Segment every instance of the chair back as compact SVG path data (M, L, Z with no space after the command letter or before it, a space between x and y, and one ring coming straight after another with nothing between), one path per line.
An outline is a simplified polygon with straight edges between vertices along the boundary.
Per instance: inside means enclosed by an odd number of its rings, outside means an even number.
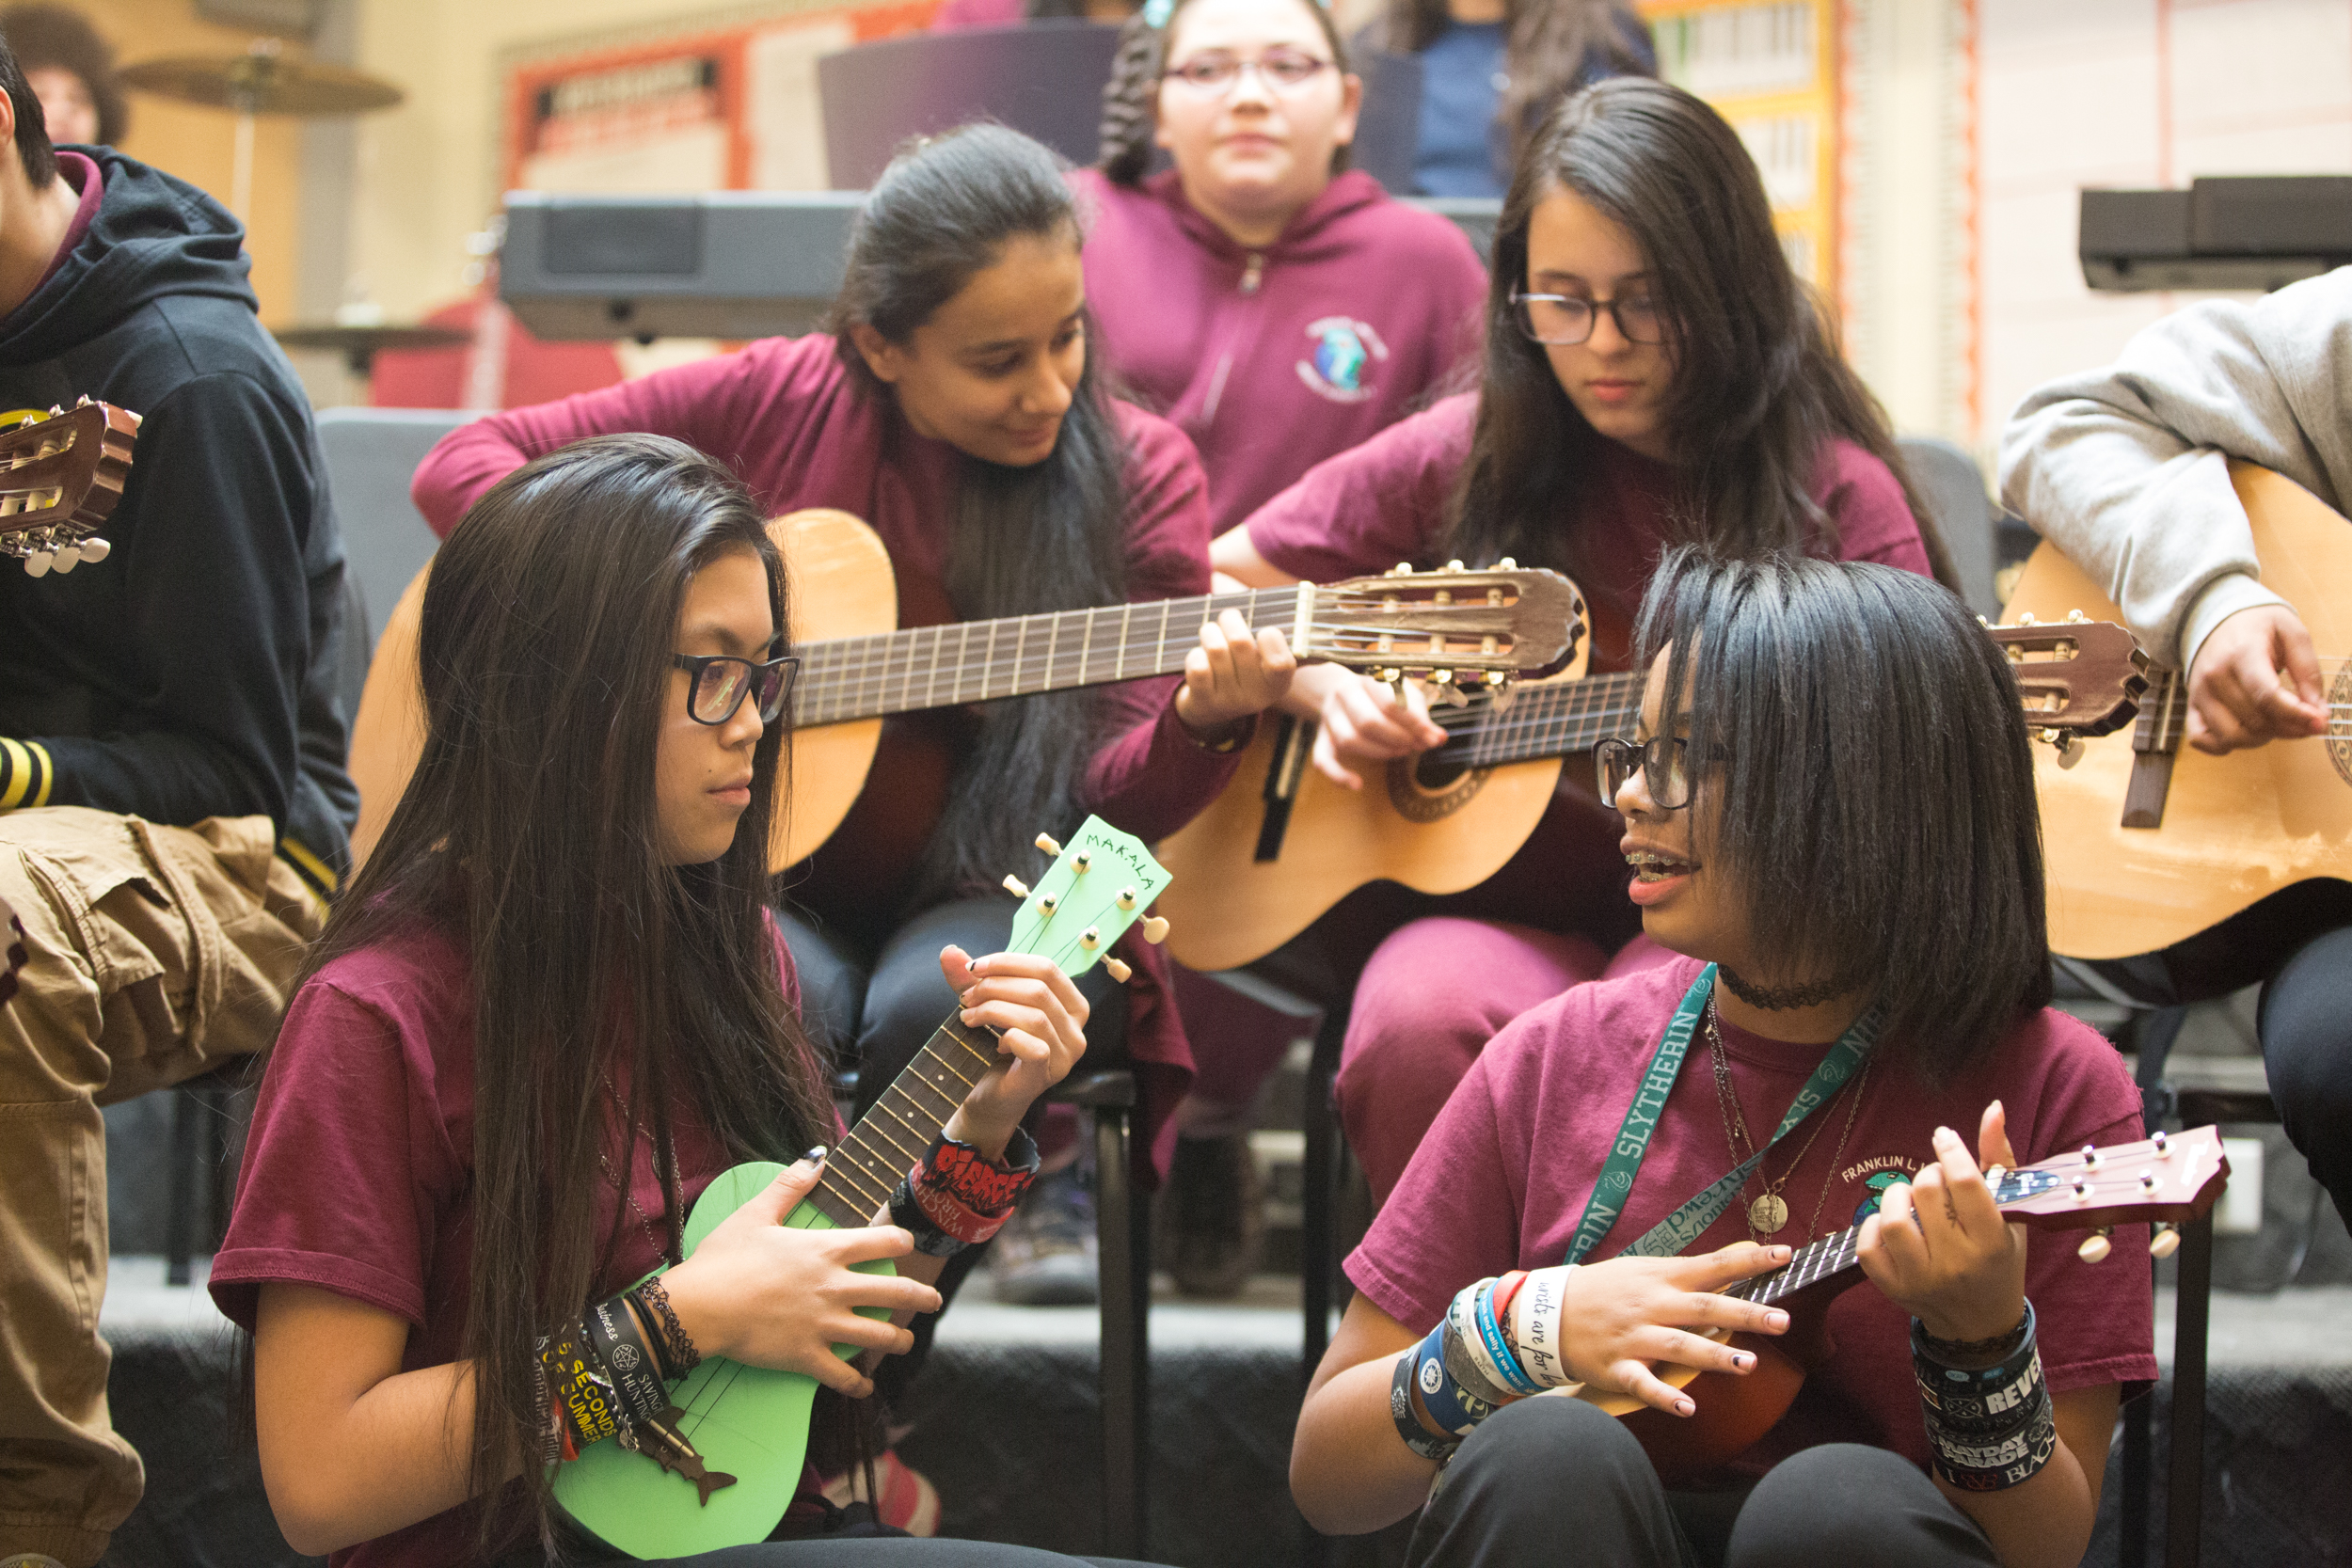
M339 406L319 412L316 421L347 557L347 579L356 585L361 604L386 618L406 587L434 553L439 543L409 499L409 485L417 467L439 438L477 416L463 411ZM380 625L357 645L362 673Z
M1941 437L1903 437L1897 442L1915 487L1947 546L1959 577L1962 595L1974 613L1996 620L2001 609L1994 586L1998 513L1988 493L1980 468L1963 448Z

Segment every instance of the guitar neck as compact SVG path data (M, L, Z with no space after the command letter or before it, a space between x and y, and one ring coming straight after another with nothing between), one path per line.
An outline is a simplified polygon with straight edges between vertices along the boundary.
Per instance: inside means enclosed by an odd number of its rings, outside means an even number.
M1449 739L1427 754L1434 763L1465 768L1483 768L1585 751L1603 738L1630 735L1635 725L1646 677L1643 672L1621 672L1558 683L1518 687L1506 705L1486 698L1461 707L1433 707L1432 720L1449 732Z
M1200 626L1227 610L1238 610L1251 628L1279 628L1296 643L1302 605L1314 605L1313 589L1290 586L943 625L872 636L830 641L804 646L796 703L798 722L812 726L1178 673L1200 636Z
M860 1227L872 1224L910 1168L918 1164L977 1080L998 1064L993 1029L966 1027L952 1014L834 1148L809 1200L840 1227Z

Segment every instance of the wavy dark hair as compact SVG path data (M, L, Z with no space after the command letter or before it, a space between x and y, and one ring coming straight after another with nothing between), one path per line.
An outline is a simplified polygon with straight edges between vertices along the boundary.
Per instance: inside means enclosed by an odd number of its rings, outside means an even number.
M2038 804L2026 721L2011 667L1955 594L1913 573L1884 565L1778 555L1746 561L1711 559L1687 546L1671 552L1650 582L1637 637L1644 666L1669 650L1661 735L1686 720L1695 747L1721 748L1723 764L1695 772L1694 797L1720 790L1721 809L1694 820L1696 857L1738 885L1765 984L1866 974L1887 1013L1886 1040L1931 1085L1982 1059L2026 1011L2048 1005L2052 993Z
M856 350L850 331L861 325L901 345L1020 235L1082 244L1081 225L1060 159L1032 139L998 125L977 124L907 144L877 181L859 217L831 324L841 358L869 396L891 396ZM964 456L945 582L955 610L965 619L1008 616L1117 603L1125 596L1127 521L1126 449L1102 385L1089 312L1086 365L1050 455L1036 465L1012 468ZM1080 815L1083 776L1096 733L1094 696L1084 689L990 705L914 878L915 902L993 887L1042 822L1074 825Z
M1495 124L1506 139L1516 167L1549 108L1575 88L1601 78L1619 75L1652 76L1655 68L1634 46L1650 32L1628 0L1506 0L1505 87L1499 97ZM1416 55L1427 48L1452 23L1446 0L1388 0L1384 14L1366 33L1388 52Z
M1958 581L1932 519L1911 483L1883 409L1843 357L1824 305L1794 276L1774 230L1760 174L1736 132L1713 108L1681 88L1642 78L1616 78L1589 87L1559 105L1518 166L1495 232L1482 388L1472 447L1451 502L1448 546L1436 554L1487 565L1503 556L1587 577L1583 541L1599 436L1567 399L1543 348L1519 330L1510 297L1529 285L1529 231L1534 208L1556 192L1572 192L1629 232L1639 247L1668 329L1674 369L1663 420L1683 489L1670 526L1718 554L1834 552L1836 523L1813 498L1812 485L1827 442L1842 436L1882 460L1899 482L1939 581Z
M1097 168L1115 183L1132 186L1146 177L1154 154L1158 92L1167 65L1168 41L1173 36L1187 0L1175 0L1163 25L1154 27L1139 12L1124 23L1111 74L1105 85ZM1295 0L1316 19L1343 78L1350 71L1348 49L1327 8L1316 0ZM1335 175L1348 167L1351 148L1344 142L1334 148L1329 172Z
M422 604L418 653L427 730L420 760L376 848L340 898L302 978L346 954L421 926L449 931L469 956L474 999L473 1251L464 1353L477 1365L472 1480L484 1497L517 1469L543 1543L553 1543L548 1481L532 1455L545 1409L533 1342L581 1312L612 1261L629 1210L598 1160L609 1117L630 1126L625 1172L648 1160L665 1175L661 1222L675 1259L685 1218L674 1174L675 1110L690 1107L735 1161L783 1158L833 1136L834 1116L817 1063L782 989L771 931L767 855L788 722L769 726L755 746L752 801L726 853L707 864L666 864L656 844L655 758L682 601L692 575L723 554L753 550L766 569L776 626L788 626L785 571L755 502L724 467L673 439L638 434L580 440L500 480L471 508L437 554ZM485 1546L524 1523L485 1509ZM595 1215L600 1195L612 1210L601 1235ZM612 1104L617 1082L629 1085L626 1110Z
M117 145L128 130L128 105L118 77L114 50L81 14L56 5L24 4L0 10L0 31L23 72L54 67L77 76L90 95L97 118L97 140L109 147Z

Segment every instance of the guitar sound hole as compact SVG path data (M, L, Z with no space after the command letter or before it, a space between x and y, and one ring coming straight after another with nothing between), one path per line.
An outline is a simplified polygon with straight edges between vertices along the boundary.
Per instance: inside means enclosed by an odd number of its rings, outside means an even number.
M2347 784L2352 784L2352 662L2338 672L2328 689L2328 719L2326 736L2327 749L2332 765L2339 775Z
M1391 763L1387 772L1390 800L1397 811L1409 821L1432 822L1455 813L1479 791L1490 771L1441 758L1434 752Z

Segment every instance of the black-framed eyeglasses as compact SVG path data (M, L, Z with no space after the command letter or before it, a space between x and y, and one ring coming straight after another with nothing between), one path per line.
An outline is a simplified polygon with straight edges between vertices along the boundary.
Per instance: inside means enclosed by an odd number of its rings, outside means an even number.
M724 724L734 717L747 696L757 693L756 711L763 724L774 722L794 685L800 662L798 656L786 656L762 663L733 657L673 655L673 666L690 673L689 716L697 722L714 726Z
M1664 811L1687 808L1691 800L1690 741L1683 736L1661 736L1643 742L1618 738L1602 739L1593 748L1597 781L1602 803L1613 806L1619 791L1638 768L1642 772L1651 802ZM1721 747L1708 749L1720 760Z
M1664 342L1665 324L1656 301L1646 294L1603 300L1556 294L1514 293L1512 301L1518 326L1527 337L1540 343L1568 346L1582 344L1590 339L1601 311L1610 314L1620 335L1631 343L1653 345Z
M1286 93L1301 88L1335 63L1292 49L1275 48L1256 60L1245 60L1230 55L1213 53L1196 56L1163 72L1163 80L1173 80L1203 94L1222 94L1234 89L1244 71L1255 71L1270 92Z

